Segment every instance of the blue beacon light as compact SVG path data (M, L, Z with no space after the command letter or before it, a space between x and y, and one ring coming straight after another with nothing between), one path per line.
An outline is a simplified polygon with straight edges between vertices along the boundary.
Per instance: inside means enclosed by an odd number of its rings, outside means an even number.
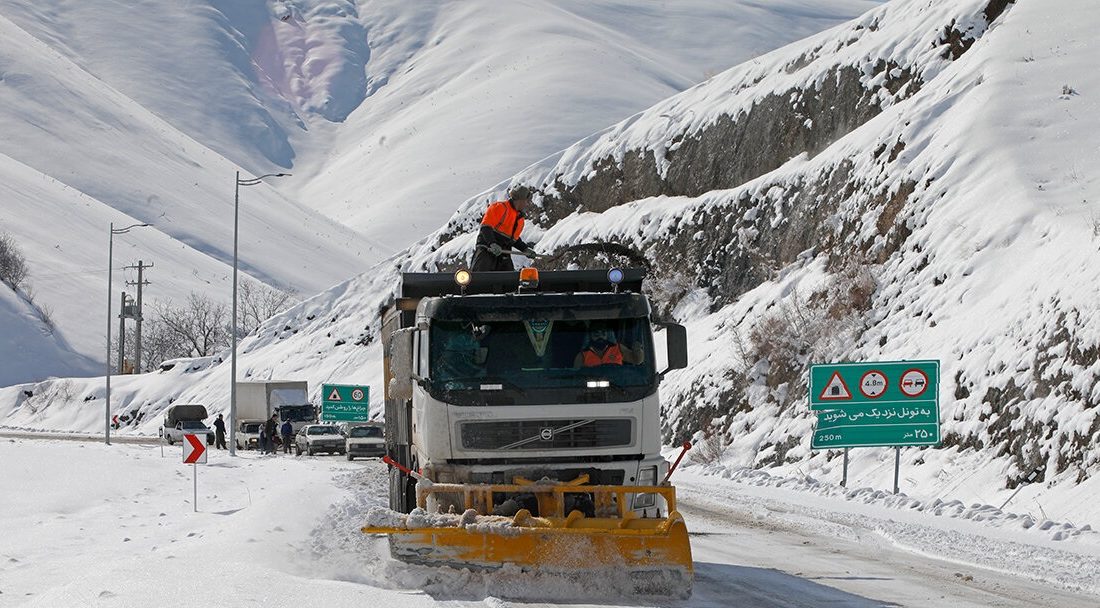
M617 268L613 268L608 271L608 277L609 282L614 286L616 293L618 290L618 286L623 281L625 277L624 273L621 269Z

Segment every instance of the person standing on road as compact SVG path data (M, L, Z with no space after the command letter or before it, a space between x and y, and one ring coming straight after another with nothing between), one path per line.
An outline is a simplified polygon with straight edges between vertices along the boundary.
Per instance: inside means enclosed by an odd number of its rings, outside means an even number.
M293 427L290 421L288 420L283 422L280 428L283 442L283 453L290 454L290 447L293 434Z
M278 427L277 418L277 414L273 414L265 423L264 430L266 437L266 443L264 453L269 453L274 454L275 452L274 442Z
M225 423L222 414L219 414L213 424L215 431L215 449L226 449L225 436Z
M473 271L515 271L510 252L513 248L533 259L537 255L531 247L519 238L524 226L524 210L531 202L531 190L525 186L518 186L510 190L508 200L495 202L489 206L483 217L476 242L476 246L471 267Z

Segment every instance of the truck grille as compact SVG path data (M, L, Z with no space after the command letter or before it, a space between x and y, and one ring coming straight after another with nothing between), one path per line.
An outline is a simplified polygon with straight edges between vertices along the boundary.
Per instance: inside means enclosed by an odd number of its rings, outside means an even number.
M462 423L460 427L461 443L465 450L535 450L558 449L603 448L631 445L632 419L569 419L563 420L530 420Z

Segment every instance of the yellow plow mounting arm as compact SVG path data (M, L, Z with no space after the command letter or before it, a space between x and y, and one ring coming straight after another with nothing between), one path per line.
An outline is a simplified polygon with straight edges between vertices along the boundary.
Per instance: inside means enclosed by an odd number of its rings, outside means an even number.
M465 515L434 516L419 510L403 518L403 525L391 527L363 527L363 533L390 535L392 556L405 562L478 568L497 568L510 563L537 572L573 573L600 570L629 571L637 592L687 597L690 593L693 569L688 533L683 517L676 510L675 489L671 486L593 486L540 483L518 480L517 484L421 484L417 489L418 508L425 509L430 499L466 509ZM512 517L491 516L494 494L534 494L538 501L539 517L522 508ZM641 518L628 508L635 494L660 494L668 506L667 517ZM565 494L591 494L595 517L587 517L577 510L564 514Z

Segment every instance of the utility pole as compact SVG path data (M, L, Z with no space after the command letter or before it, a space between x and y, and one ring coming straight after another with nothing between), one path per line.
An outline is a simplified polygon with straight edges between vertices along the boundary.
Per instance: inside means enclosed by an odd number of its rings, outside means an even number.
M134 228L141 227L149 227L151 224L134 224L129 226L116 228L112 222L109 226L108 283L108 303L106 319L106 362L104 411L105 417L105 444L110 446L111 398L111 359L110 355L111 341L111 336L110 332L111 324L113 290L112 286L113 270L113 236L117 234L125 234Z
M142 286L150 282L143 280L143 269L154 267L154 264L144 265L140 259L137 266L129 266L125 268L136 268L138 272L138 277L136 282L127 282L126 285L136 285L137 290L136 303L136 314L132 317L136 319L135 338L135 352L134 356L135 362L134 369L135 373L142 373L142 328L143 316L142 293Z
M119 318L118 347L118 374L124 374L125 332L125 320L127 317L126 310L127 294L123 291L121 294L121 301Z

